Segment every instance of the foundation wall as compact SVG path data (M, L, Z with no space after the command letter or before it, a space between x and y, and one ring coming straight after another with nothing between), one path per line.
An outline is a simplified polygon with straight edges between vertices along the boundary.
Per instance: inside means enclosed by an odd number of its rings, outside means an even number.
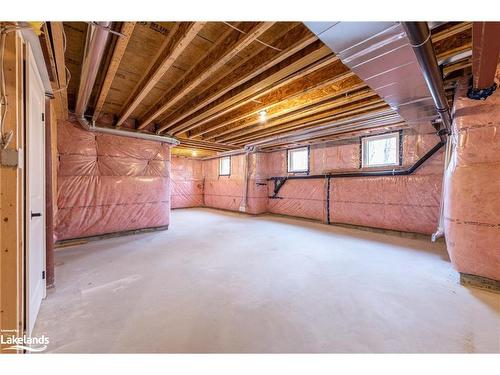
M57 240L85 237L132 230L165 226L169 224L170 210L170 147L164 143L90 132L82 129L76 121L58 121L58 164L57 183L58 187L57 202L58 209L55 228L55 236Z
M327 204L327 179L288 180L281 189L276 199L269 199L268 208L269 212L323 221L429 234L435 230L438 223L443 169L443 152L439 151L412 175L406 176L344 178L335 178L330 180L329 204ZM357 140L341 144L312 146L310 150L310 174L315 175L331 172L360 171L360 144ZM408 132L403 135L402 151L403 166L410 166L436 144L439 139L434 135L419 135ZM268 170L270 176L286 176L287 166L286 151L279 151L268 154ZM274 183L270 182L268 187L269 195L273 194Z
M198 207L203 205L204 197L204 180L202 170L202 160L172 155L171 160L171 206L173 209L177 208Z
M500 109L500 94L498 90L484 101L469 100L466 96L468 81L464 80L459 87L455 101L453 131L452 135L453 145L451 159L445 175L445 228L447 247L454 266L461 273L477 275L500 281ZM500 78L500 68L497 72L497 84Z

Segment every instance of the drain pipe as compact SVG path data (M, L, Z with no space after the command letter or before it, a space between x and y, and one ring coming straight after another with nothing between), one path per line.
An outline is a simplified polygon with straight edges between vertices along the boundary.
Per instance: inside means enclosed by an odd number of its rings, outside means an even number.
M96 126L95 127L95 123L91 123L86 119L82 117L78 117L77 119L80 124L84 129L88 131L128 137L135 138L152 141L167 143L173 146L179 145L181 143L177 139L166 136L163 136L155 134L145 133L139 132L135 130L126 130Z
M441 118L443 127L439 133L439 135L443 141L446 141L446 135L450 134L452 123L450 110L443 85L442 76L437 63L431 39L431 35L427 22L401 22L415 54L422 73L432 97L437 111Z
M443 84L441 72L440 72L431 40L431 35L427 22L401 22L415 54L426 83L431 94L437 111L441 118L442 127L438 132L442 142L446 143L446 147L444 168L439 221L438 228L432 235L432 241L436 241L440 237L444 236L444 200L443 198L446 170L449 163L451 151L451 143L447 137L451 134L452 122L450 111Z

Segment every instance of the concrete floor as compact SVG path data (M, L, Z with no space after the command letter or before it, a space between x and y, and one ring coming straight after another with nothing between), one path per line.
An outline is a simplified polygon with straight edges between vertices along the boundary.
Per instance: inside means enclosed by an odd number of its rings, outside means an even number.
M429 241L324 225L296 219L270 216L253 217L207 209L173 210L170 230L92 242L56 252L56 285L42 304L34 335L49 335L50 352L500 352L500 294L462 287L458 282L458 275L451 267L443 243L433 244Z

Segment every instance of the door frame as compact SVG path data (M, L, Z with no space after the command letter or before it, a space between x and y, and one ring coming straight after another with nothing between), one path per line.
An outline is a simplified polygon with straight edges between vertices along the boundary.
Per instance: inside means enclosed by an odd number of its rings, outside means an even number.
M25 43L24 78L24 91L25 95L24 106L24 148L25 152L24 159L24 244L24 260L25 289L24 296L24 330L27 336L31 335L30 324L31 320L30 313L30 276L30 222L31 218L30 211L30 184L31 168L29 164L30 151L29 147L30 137L30 114L28 106L30 102L30 85L33 79L38 81L44 105L42 106L43 120L43 135L45 132L45 95L43 83L33 54L29 43ZM42 232L42 241L43 253L42 257L43 267L43 271L46 276L46 222L45 191L45 182L46 178L45 171L45 154L46 148L44 134L42 139L44 152L42 154L43 160L41 164L43 169L42 173L43 183L40 187L42 196L44 200L41 208ZM46 277L44 277L42 288L42 299L46 297ZM34 78L30 72L31 69L35 73Z

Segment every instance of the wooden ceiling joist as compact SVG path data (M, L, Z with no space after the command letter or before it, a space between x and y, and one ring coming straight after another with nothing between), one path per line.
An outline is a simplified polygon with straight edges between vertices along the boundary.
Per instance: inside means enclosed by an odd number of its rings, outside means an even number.
M303 141L303 139L313 139L323 137L326 135L339 134L343 132L350 131L363 125L367 127L369 123L371 127L388 126L403 123L402 119L396 113L386 106L374 110L364 109L366 110L359 109L355 110L350 113L346 113L340 116L323 121L315 126L307 129L301 128L295 131L289 130L285 132L277 132L266 135L262 135L251 140L245 142L245 144L250 143L271 141L274 146L278 144L288 144L295 141L294 138L303 138L296 141ZM279 143L281 139L283 143Z
M177 111L163 122L166 128L170 128L194 113L200 110L221 97L225 94L264 72L317 40L316 36L311 34L308 30L299 24L272 44L274 48L266 48L258 54L247 61L228 75L223 78L207 90L194 98L181 108L184 111Z
M461 23L445 29L432 35L431 39L433 43L436 43L448 38L454 37L454 36L463 32L471 29L472 27L472 22L461 22Z
M260 111L267 110L276 103L284 100L289 99L323 85L324 81L324 73L328 74L328 70L337 69L337 74L344 65L340 64L335 65L339 60L336 56L330 55L303 69L296 72L240 102L215 115L211 116L201 123L191 126L187 136L191 138L199 137L216 130L227 126L232 123L254 116Z
M335 56L331 56L308 68L297 72L292 76L287 77L287 79L278 84L273 85L273 90L266 90L249 98L238 106L238 112L234 111L229 112L224 116L203 125L188 134L189 138L198 137L249 117L255 117L258 112L263 110L267 110L277 103L286 99L290 99L306 92L332 83L332 81L325 82L325 74L328 75L343 73L348 69L342 64L333 64L339 60Z
M219 151L228 151L237 149L240 147L230 145L213 142L201 141L184 138L180 137L181 138L176 138L181 142L180 144L181 146L190 147L208 150Z
M175 61L196 36L206 23L204 22L192 22L190 23L180 23L171 37L166 42L156 62L153 66L151 71L148 71L146 75L140 81L139 86L134 91L135 93L125 106L115 126L121 126L125 121L154 87L167 71L171 68Z
M400 117L372 90L340 61L338 57L302 23L296 22L156 22L140 23L122 22L120 31L129 37L115 37L105 53L106 60L99 71L99 78L93 89L94 119L143 132L167 133L176 136L183 143L178 147L194 156L194 150L212 153L237 149L246 145L267 144L270 138L274 147L290 146L301 142L318 141L337 132L367 131L382 126L404 126ZM63 107L75 107L75 96L85 43L87 24L80 22L47 23L41 39L46 39L43 44L50 53L44 51L55 95L57 114L65 112ZM472 70L472 23L468 22L441 23L434 28L431 36L435 53L444 73L447 94L451 95L457 79ZM66 90L66 65L74 76ZM65 55L63 27L68 41Z
M130 37L135 27L136 22L123 22L120 32L123 36L119 36L113 51L112 57L101 88L93 114L93 121L97 121L100 114L113 81L126 49L130 39Z
M169 130L165 124L160 127L160 131L168 130L171 134L174 130L177 132L185 132L187 128L191 129L200 126L245 104L256 96L260 95L273 89L279 85L286 84L289 79L296 79L292 76L302 69L328 56L333 57L332 52L318 41L317 41L278 64L244 84L229 92L218 100L208 105L200 112L195 114L182 123L182 127Z
M269 120L257 126L241 128L241 130L229 132L224 136L218 136L210 139L216 142L233 142L238 139L259 131L272 130L279 126L281 129L285 129L291 124L304 124L304 121L313 121L327 117L333 114L341 113L345 109L350 110L354 106L359 106L365 102L372 103L385 103L371 90L364 90L356 92L351 95L346 95L346 89L341 92L342 97L338 97L334 100L329 100L322 104L321 103L310 105L301 110L297 110L279 117L273 120Z
M148 113L140 124L138 129L143 129L175 104L195 88L228 62L241 51L258 38L274 24L273 22L261 22L249 32L242 36L238 35L232 40L229 39L225 40L221 47L225 49L222 53L219 50L211 51L206 59L202 60L178 86L172 90L173 95L168 95L161 100L158 106Z
M68 80L65 59L65 41L64 30L62 22L51 22L45 24L43 27L44 32L42 39L45 41L44 46L44 53L48 59L49 77L51 82L51 86L54 93L54 101L57 118L65 120L68 115L68 99L67 90Z
M349 93L360 89L367 86L360 79L351 72L347 72L339 76L334 77L330 80L311 90L306 90L302 93L291 98L280 101L274 104L267 109L266 121L267 121L311 107L316 107L320 110L319 106L325 103L330 103L332 99L337 98L341 95L345 95ZM253 116L245 118L233 126L228 126L225 130L210 134L205 136L205 139L212 139L228 133L250 127L261 123L259 116L256 112ZM226 136L220 139L228 138Z

